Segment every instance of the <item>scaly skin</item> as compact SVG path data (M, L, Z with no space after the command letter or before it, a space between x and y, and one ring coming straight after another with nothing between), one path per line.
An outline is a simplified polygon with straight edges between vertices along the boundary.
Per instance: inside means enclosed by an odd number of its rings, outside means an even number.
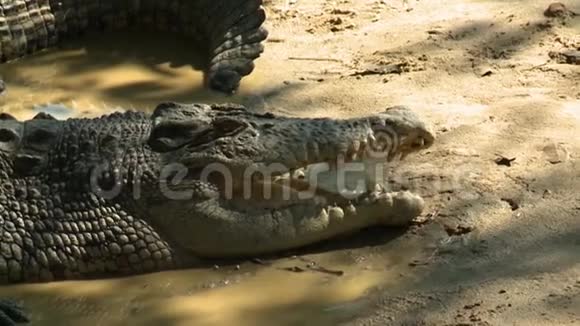
M328 162L341 168L319 174L319 178L332 178L345 168L340 158L351 165L383 162L429 147L435 137L414 113L403 107L394 107L375 115L348 120L291 118L265 114L255 114L233 104L215 105L163 103L151 115L135 112L117 113L95 119L70 119L62 122L42 113L32 120L21 122L6 114L0 116L0 283L32 282L128 275L195 266L200 259L260 255L303 246L374 225L404 226L422 212L423 199L409 192L388 193L372 185L348 198L335 181L336 190L316 186L312 164ZM301 177L298 169L307 167L307 178ZM272 193L269 198L263 185L271 184ZM0 312L16 308L0 306Z
M61 42L89 31L111 31L127 28L143 30L154 29L159 31L183 34L190 37L208 53L206 76L207 84L212 89L227 93L233 93L238 89L241 79L252 72L254 68L254 61L263 51L262 41L266 39L268 33L262 26L266 14L261 6L263 0L174 0L170 1L154 0L133 1L113 0L0 0L0 61L12 60L53 46Z

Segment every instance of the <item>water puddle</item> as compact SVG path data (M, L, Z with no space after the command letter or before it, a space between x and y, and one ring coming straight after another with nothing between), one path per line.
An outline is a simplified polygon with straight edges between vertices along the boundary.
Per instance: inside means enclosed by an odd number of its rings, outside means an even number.
M345 272L341 276L313 271L292 272L287 270L302 266L297 259L285 258L264 266L250 262L217 268L195 269L163 272L123 278L85 281L73 281L20 285L0 287L0 298L11 297L21 301L30 313L33 325L210 325L232 325L271 326L274 320L276 325L332 325L356 317L373 306L366 297L375 287L387 285L394 286L401 282L402 275L408 276L413 273L399 260L410 251L395 250L397 257L367 255L358 257L357 262L344 260L346 251L337 251L311 255L309 259L334 270Z
M30 118L44 105L51 105L48 110L56 113L59 117L68 116L96 116L106 113L128 109L141 110L151 110L161 101L196 102L236 102L262 88L265 83L259 71L245 78L238 93L233 96L227 96L204 88L201 59L198 47L186 39L164 34L140 34L125 32L110 34L89 35L77 40L68 42L60 49L48 50L11 63L0 65L0 75L6 83L7 91L0 98L0 110L14 115L20 119ZM63 106L72 108L71 112L66 113L61 110Z

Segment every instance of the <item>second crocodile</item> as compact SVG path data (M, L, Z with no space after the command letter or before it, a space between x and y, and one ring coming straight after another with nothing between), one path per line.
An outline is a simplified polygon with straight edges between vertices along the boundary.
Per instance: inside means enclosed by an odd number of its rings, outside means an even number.
M269 34L262 25L265 20L265 12L262 6L262 0L178 0L169 1L161 0L139 1L113 0L0 0L0 61L9 61L59 44L64 41L92 31L113 31L128 28L137 29L142 32L153 30L162 32L182 34L198 44L207 55L206 82L210 88L227 93L234 93L238 88L242 77L250 74L254 68L254 60L260 56L264 49L262 43Z

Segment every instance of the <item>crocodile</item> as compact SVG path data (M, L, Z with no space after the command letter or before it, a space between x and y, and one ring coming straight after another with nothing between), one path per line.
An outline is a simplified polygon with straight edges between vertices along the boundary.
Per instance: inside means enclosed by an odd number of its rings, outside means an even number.
M58 120L46 113L38 113L32 120L20 121L5 113L0 115L0 284L26 283L125 276L167 270L197 267L217 259L245 258L280 253L377 225L405 227L422 212L425 203L420 196L408 191L387 191L370 170L384 171L385 165L432 146L435 135L415 112L404 106L393 106L374 114L350 119L300 118L253 112L240 105L227 103L210 104L165 102L157 105L151 113L140 111L119 112L97 118L73 118ZM10 301L0 302L0 322L6 315L18 321L22 312ZM362 187L350 187L340 174L362 181Z
M228 94L234 93L239 87L242 78L250 74L255 68L254 60L258 58L264 50L263 42L268 36L267 30L262 26L266 18L261 0L134 0L0 0L0 62L10 61L46 49L54 47L66 41L90 32L117 31L121 29L134 29L145 32L153 30L163 32L180 33L200 45L200 50L207 54L204 80L207 87Z

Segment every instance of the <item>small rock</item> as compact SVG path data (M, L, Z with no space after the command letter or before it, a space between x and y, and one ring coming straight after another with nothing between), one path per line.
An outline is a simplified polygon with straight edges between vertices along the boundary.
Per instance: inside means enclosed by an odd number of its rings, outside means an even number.
M339 17L334 17L330 19L329 20L328 22L333 25L339 25L343 23L343 20Z
M567 149L561 144L554 143L550 143L542 148L543 153L546 157L547 161L553 164L556 164L564 162L568 160L570 155Z
M341 15L349 15L353 16L356 15L356 11L351 10L347 9L343 9L336 8L332 9L330 13L332 14Z
M570 51L558 52L553 51L549 52L549 54L550 58L554 59L558 63L565 64L569 64L580 65L580 51L574 50L568 50Z
M446 150L445 149L445 153L449 155L452 155L466 157L477 157L479 156L476 150L472 149L464 148L451 148Z
M576 14L568 9L565 5L559 2L554 2L556 3L551 3L548 7L544 12L544 16L552 18L558 17L563 18L573 16L577 15Z
M501 201L507 202L510 207L512 211L518 210L520 206L519 204L515 199L509 198L501 198Z
M498 165L502 165L510 167L513 161L515 161L516 158L508 158L501 156L497 158L496 157L495 163Z
M457 236L466 234L472 232L474 229L474 227L465 225L449 226L451 225L444 225L445 231L447 232L448 236Z
M466 305L465 304L464 309L470 310L477 307L481 306L481 303L473 303L475 304Z
M436 35L445 34L442 31L436 30L429 30L426 32L430 35Z
M492 68L488 66L482 66L478 68L477 71L478 76L483 77L491 76L494 72Z

